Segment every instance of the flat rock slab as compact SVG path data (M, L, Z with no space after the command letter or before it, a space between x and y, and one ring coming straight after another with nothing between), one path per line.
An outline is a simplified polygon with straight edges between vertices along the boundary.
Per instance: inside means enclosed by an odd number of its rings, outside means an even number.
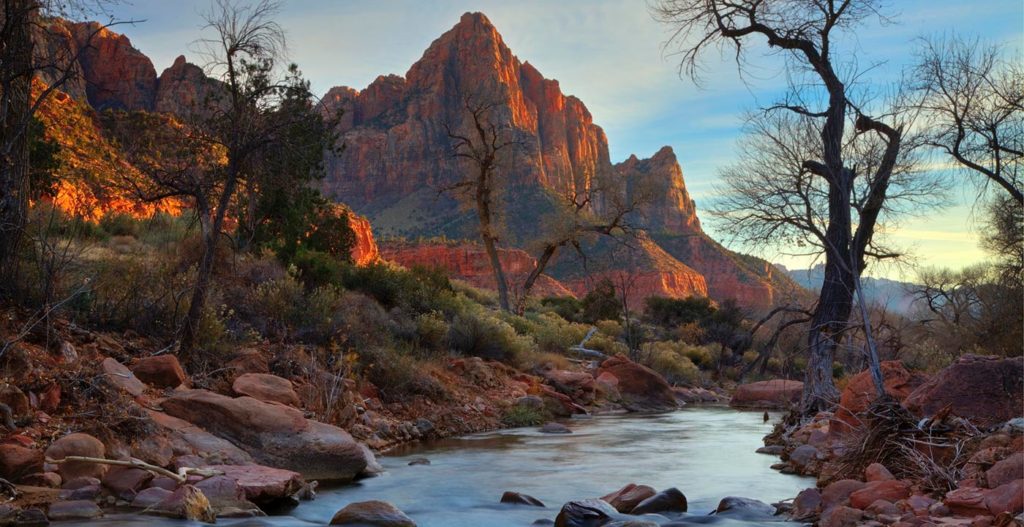
M300 400L292 384L289 380L271 374L259 373L246 373L236 378L231 389L237 394L254 398L266 402L276 402L295 407L299 406Z
M135 397L142 396L147 386L141 381L125 366L112 358L108 357L102 361L101 368L107 380L116 387Z
M61 520L92 519L102 516L102 512L95 502L87 500L76 500L72 501L60 501L50 504L47 515L50 520L56 521Z
M300 473L287 470L257 465L214 465L206 468L224 473L224 477L233 481L241 493L241 497L256 504L267 503L292 496L302 488L305 483ZM201 483L196 485L212 499L216 493L208 493Z
M247 451L258 464L299 472L304 478L328 481L350 481L367 467L368 461L365 452L349 434L338 427L306 419L300 410L279 404L264 402L251 397L234 398L203 390L178 390L161 404L167 414L197 425Z

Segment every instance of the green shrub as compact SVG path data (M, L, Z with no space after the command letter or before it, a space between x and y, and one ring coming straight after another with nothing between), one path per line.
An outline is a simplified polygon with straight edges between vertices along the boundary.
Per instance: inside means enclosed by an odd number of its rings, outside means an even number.
M549 416L541 409L518 405L514 405L504 412L502 418L502 422L506 427L515 428L533 426L537 426L543 424L549 420Z
M292 263L295 267L298 277L308 289L327 286L333 286L341 283L343 274L343 262L326 252L304 249L299 249L292 259Z
M363 376L377 387L383 400L390 402L404 401L413 396L423 396L436 400L448 398L448 394L441 384L426 372L422 364L408 354L389 347L369 347L357 353L357 365Z
M593 323L599 320L618 320L622 315L622 305L616 293L615 287L611 280L603 279L581 301L582 312L580 316L580 321L589 323Z
M561 316L563 319L573 321L578 320L583 308L582 303L577 298L570 296L551 296L541 299L541 306Z
M486 313L470 311L456 315L451 324L448 333L448 342L451 349L460 354L468 356L475 356L491 360L496 360L508 362L514 361L518 355L529 352L532 342L529 338L518 335L511 325Z
M415 267L409 270L398 269L388 264L376 264L363 267L351 265L345 266L342 281L345 288L362 292L374 298L388 309L398 307L415 315L434 311L451 312L454 308L454 292L452 286L444 272L436 268Z
M571 346L579 344L589 330L589 326L570 322L555 313L542 313L530 319L535 323L532 334L540 351L560 353L566 352Z
M447 338L449 326L442 315L433 312L419 315L415 320L416 326L417 343L422 348L430 351L437 352L444 350L447 344Z
M648 358L648 366L662 374L669 383L676 383L696 384L700 379L700 372L696 365L683 353L683 347L680 343L668 341L646 343L643 347L643 352Z
M697 323L709 317L715 312L715 308L710 299L706 297L689 297L682 299L654 296L646 298L644 313L646 319L655 324L668 328L676 327L682 324Z
M137 236L142 226L142 222L127 214L114 212L104 215L99 222L99 226L107 233L112 236Z

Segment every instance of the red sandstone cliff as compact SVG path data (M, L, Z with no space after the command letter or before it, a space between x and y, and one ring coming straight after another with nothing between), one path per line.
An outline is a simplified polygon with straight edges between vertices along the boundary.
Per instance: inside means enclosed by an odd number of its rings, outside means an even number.
M374 238L370 222L364 217L350 212L348 215L349 221L349 225L355 236L355 243L351 252L352 261L357 265L363 266L372 264L380 261L381 257L379 248Z

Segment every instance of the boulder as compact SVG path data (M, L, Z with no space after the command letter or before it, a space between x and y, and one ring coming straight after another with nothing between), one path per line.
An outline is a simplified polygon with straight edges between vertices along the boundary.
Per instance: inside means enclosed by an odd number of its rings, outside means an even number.
M996 487L987 491L984 502L990 514L997 515L1008 512L1014 515L1024 512L1024 480L1019 479Z
M577 372L565 370L549 369L541 370L540 374L548 383L558 391L572 398L576 403L584 405L594 403L596 392L595 378L590 374L585 372Z
M364 450L343 430L334 426L306 419L299 410L279 404L267 403L251 397L232 398L204 390L180 390L161 403L168 414L198 425L244 449L260 464L294 471L309 479L333 481L349 481L365 469L368 463Z
M243 464L252 463L253 459L248 453L226 440L218 437L197 426L182 419L170 416L165 413L147 409L147 413L152 420L167 436L174 451L179 453L178 461L179 465L186 456L198 458L202 462L189 465L194 467L199 465L214 464ZM186 452L185 456L179 455Z
M42 472L44 459L42 451L25 447L16 444L6 443L0 445L0 476L16 483L23 478L32 474Z
M60 475L54 472L37 472L21 478L20 482L25 485L49 488L60 488L62 481Z
M601 365L598 374L609 373L618 379L617 387L619 391L622 405L629 411L667 411L676 409L679 405L671 388L662 376L656 372L644 366L635 363L622 355L617 355L604 361Z
M863 489L866 484L858 480L846 479L833 482L822 490L822 510L828 509L838 505L845 505L849 503L849 496L854 492Z
M32 408L28 397L16 386L9 384L4 384L0 389L0 403L5 404L10 408L13 417L18 418L23 418L32 414Z
M853 492L849 496L849 503L851 507L863 510L877 500L884 500L893 502L910 497L911 491L911 487L909 482L898 480L883 480L866 483L864 487Z
M805 474L813 473L814 467L818 465L820 453L816 447L805 444L797 447L788 455L788 460L791 465L798 473Z
M883 465L879 463L872 463L865 468L865 480L869 482L889 480L894 480L895 478L889 470Z
M573 432L568 427L560 423L550 422L543 425L539 430L541 433L552 434L570 434Z
M861 520L864 512L858 509L845 506L838 506L827 510L822 514L818 526L821 527L855 527L861 524Z
M688 506L686 497L682 492L673 487L660 492L642 501L629 512L632 514L637 515L653 513L674 512L686 512Z
M291 381L274 375L261 373L245 373L236 378L231 389L238 395L248 396L266 402L276 402L291 406L299 407L300 399L295 391Z
M958 361L944 369L912 392L905 401L905 406L918 416L924 417L933 415L947 406L951 406L953 414L970 420L979 426L992 426L1022 416L1024 412L1020 399L1021 387L1024 383L1024 357L1006 358L989 357L968 354L961 357Z
M103 486L110 490L113 495L124 500L132 500L140 490L144 488L154 477L151 472L137 468L129 467L112 466L107 472L102 481Z
M187 382L187 376L177 358L172 355L159 355L142 358L132 367L132 371L139 380L157 388L175 388Z
M77 456L105 458L106 449L102 442L90 435L82 433L72 433L61 438L51 444L45 452L46 459L61 460L68 456ZM108 466L94 463L74 461L59 464L57 470L64 481L70 481L76 478L83 477L103 478Z
M600 527L610 522L618 513L610 504L598 499L587 499L567 502L561 509L555 520L555 527Z
M213 465L206 468L223 473L221 477L233 481L241 493L241 497L259 505L270 503L283 499L289 498L300 490L305 482L300 474L292 471L256 465ZM201 484L195 485L212 499ZM212 486L221 482L209 482L218 478L210 478L207 484Z
M47 517L52 521L93 519L102 516L102 512L95 502L88 500L74 500L72 501L60 501L52 503L48 508Z
M104 373L105 377L110 384L134 397L142 396L147 386L135 376L129 369L119 362L112 358L108 357L101 362L101 368Z
M990 488L995 488L1015 480L1024 479L1024 452L1017 452L996 463L985 472L987 486Z
M729 402L730 406L748 408L784 408L799 401L803 390L803 383L798 381L779 379L743 384L738 386Z
M500 502L502 503L526 505L540 507L546 506L539 500L529 495L511 491L505 491L501 497Z
M775 516L776 512L776 507L754 499L731 496L722 499L717 506L715 513L719 515L725 515L748 521L752 521L769 519Z
M144 509L156 506L164 501L172 495L173 491L164 488L156 487L150 487L138 492L131 502L131 506L135 508L140 508Z
M656 490L649 486L630 483L618 490L601 498L604 501L608 503L617 510L622 513L629 513L640 503L656 494Z
M344 525L364 527L416 527L415 522L392 504L386 502L374 500L349 504L337 512L330 521L330 525Z
M170 494L168 497L147 511L168 517L208 523L215 523L216 515L209 501L203 493L193 485L183 485Z
M817 488L808 488L800 492L794 500L791 515L792 519L799 521L805 521L814 519L820 514L822 506L822 494Z
M846 432L860 424L858 415L866 411L876 397L876 390L869 370L864 370L853 376L841 393L839 407L835 414L834 423L830 430L834 434L842 434ZM909 370L899 361L882 361L881 366L886 393L893 396L897 400L902 402L917 388L927 380L926 376Z

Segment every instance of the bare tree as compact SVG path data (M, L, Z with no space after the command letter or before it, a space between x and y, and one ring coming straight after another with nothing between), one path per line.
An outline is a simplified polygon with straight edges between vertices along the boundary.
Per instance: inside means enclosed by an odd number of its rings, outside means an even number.
M770 156L787 161L779 166L776 159L762 158L758 164L742 163L744 168L757 171L746 177L738 170L733 170L721 216L734 233L743 233L748 241L760 244L800 243L825 257L825 275L808 334L809 357L801 407L805 414L832 407L838 398L831 371L838 339L847 329L857 285L869 259L893 257L895 253L879 251L874 239L879 222L888 206L893 178L901 173L901 156L905 151L905 124L893 115L872 116L852 99L849 84L862 73L836 62L833 46L840 35L879 15L880 0L662 0L653 7L655 16L676 29L668 45L678 46L681 59L680 70L698 81L702 57L713 48L734 50L738 66L745 69L753 39L765 39L771 52L783 55L786 71L794 81L785 99L770 110L759 131ZM877 361L872 362L876 380L881 377ZM747 149L748 160L757 153Z
M1009 194L1016 202L1018 207L1024 206L1024 176L1021 171L1024 160L1024 70L1019 57L1005 57L997 46L953 36L923 40L916 65L911 72L917 89L922 95L921 104L927 144L949 157L967 172L983 176L980 186L984 192L990 182Z
M521 145L521 142L511 137L512 133L507 126L499 126L496 119L491 114L499 106L497 102L477 100L471 97L465 97L464 104L469 121L470 132L462 133L446 122L447 133L452 142L452 156L468 161L472 165L470 174L452 184L442 188L442 192L449 192L471 197L479 225L481 239L487 252L491 267L496 279L500 306L504 311L511 311L509 285L498 252L499 233L498 222L498 170L503 154Z

